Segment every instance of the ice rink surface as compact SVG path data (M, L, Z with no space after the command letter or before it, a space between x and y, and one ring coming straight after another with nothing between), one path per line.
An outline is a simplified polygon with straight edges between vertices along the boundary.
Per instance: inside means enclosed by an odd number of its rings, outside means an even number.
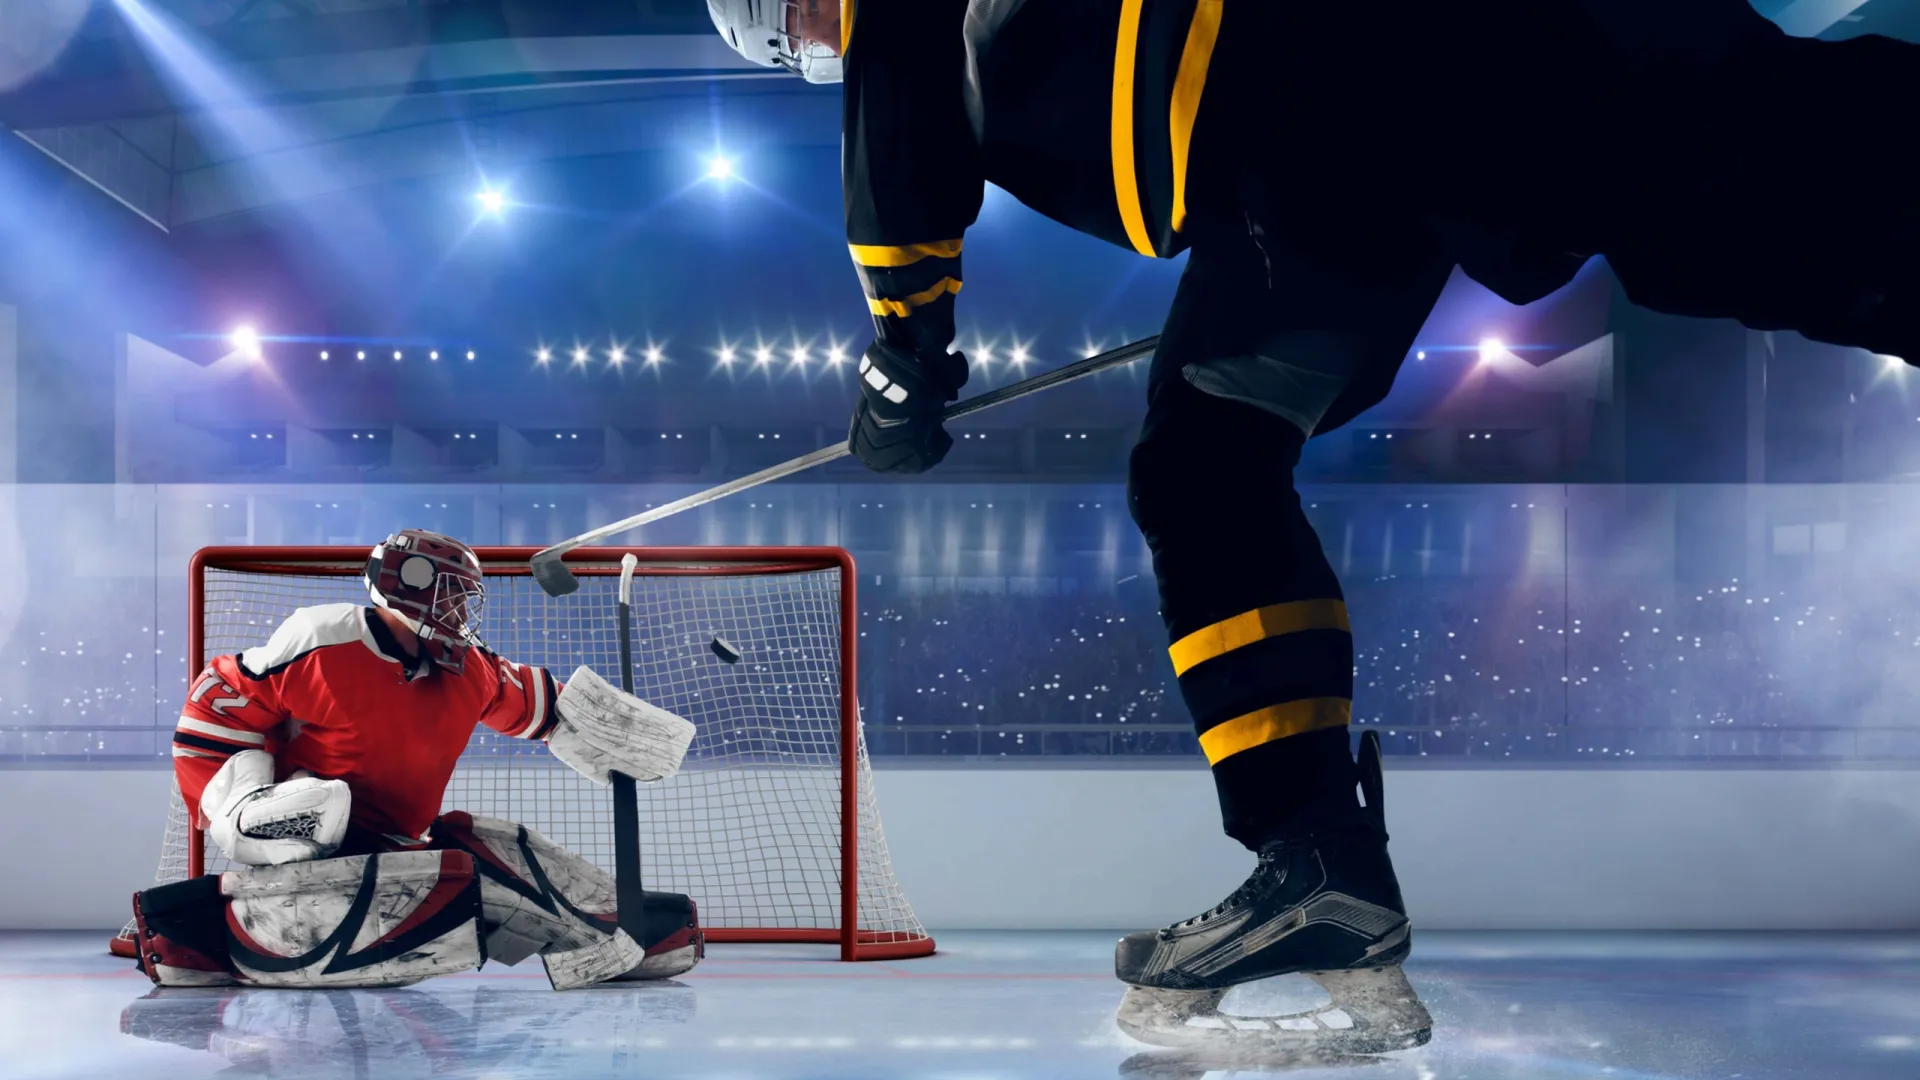
M515 1078L1004 1078L1264 1076L1468 1080L1587 1078L1706 1080L1909 1080L1920 1077L1920 936L1497 934L1430 933L1419 937L1408 973L1434 1013L1437 1034L1429 1047L1383 1057L1304 1063L1219 1063L1152 1050L1117 1033L1111 1016L1122 992L1110 973L1113 933L936 932L940 954L908 962L839 964L823 949L723 945L683 981L553 994L535 961L393 991L156 990L126 962L104 955L104 933L0 933L0 1076L10 1080L93 1077L165 1080L194 1077ZM1261 1012L1313 1004L1276 983L1240 990L1226 1005Z

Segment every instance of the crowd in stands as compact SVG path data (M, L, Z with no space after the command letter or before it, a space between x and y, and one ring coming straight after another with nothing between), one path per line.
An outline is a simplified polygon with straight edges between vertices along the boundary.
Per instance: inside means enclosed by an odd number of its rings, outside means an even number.
M1837 758L1920 759L1920 630L1920 607L1904 588L1718 584L1567 579L1554 575L1531 584L1500 580L1387 578L1348 583L1356 646L1354 723L1380 731L1390 754L1436 758L1592 760ZM1170 669L1150 581L1127 588L1048 595L870 590L862 596L859 689L870 752L877 757L1193 756L1199 751ZM185 682L184 635L155 636L153 614L95 607L18 614L0 642L0 760L161 758Z

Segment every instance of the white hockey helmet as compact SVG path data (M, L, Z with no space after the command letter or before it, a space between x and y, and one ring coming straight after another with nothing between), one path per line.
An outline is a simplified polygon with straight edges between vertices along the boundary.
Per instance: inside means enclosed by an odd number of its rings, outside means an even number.
M842 59L845 12L840 0L707 0L712 22L729 45L748 60L765 67L783 67L816 84L841 83L843 76Z

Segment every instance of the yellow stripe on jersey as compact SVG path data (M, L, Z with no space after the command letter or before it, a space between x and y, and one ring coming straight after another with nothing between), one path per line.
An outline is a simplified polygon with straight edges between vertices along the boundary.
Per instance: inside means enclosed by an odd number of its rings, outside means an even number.
M1118 210L1129 241L1139 253L1151 257L1156 254L1146 229L1138 186L1134 148L1134 84L1143 0L1122 0L1114 66L1110 132L1113 178Z
M961 253L963 241L959 239L945 241L899 246L865 245L849 244L849 249L855 264L867 267L901 267L914 264L928 257L945 258L958 257Z
M1198 0L1183 50L1171 96L1169 124L1173 170L1173 203L1170 222L1172 230L1177 233L1183 230L1186 222L1186 186L1188 159L1194 125L1223 14L1223 0Z
M1272 605L1241 613L1188 634L1172 644L1169 651L1177 677L1198 664L1265 639L1310 630L1326 629L1349 631L1350 625L1344 601L1336 599L1314 599Z
M1281 739L1314 731L1347 726L1351 716L1351 701L1339 698L1313 698L1267 707L1224 722L1200 734L1199 743L1212 766L1235 754Z
M952 277L945 277L929 288L900 299L869 298L868 303L871 314L906 318L916 309L934 301L945 295L956 294L961 290L962 282Z
M845 58L850 43L850 39L855 11L855 0L841 0L840 9L840 57Z

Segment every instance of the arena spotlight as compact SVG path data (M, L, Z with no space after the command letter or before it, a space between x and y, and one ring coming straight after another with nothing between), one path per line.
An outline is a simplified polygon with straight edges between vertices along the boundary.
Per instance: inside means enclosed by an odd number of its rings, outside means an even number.
M537 363L541 365L546 365L551 361L552 357L551 350L546 347L542 346L537 349L535 354Z
M575 366L583 366L588 362L589 356L588 350L584 347L576 346L572 352L572 361Z
M401 350L395 350L393 353L393 360L397 362L402 360L403 354Z
M732 346L723 344L717 351L717 361L720 367L729 369L736 360L736 352Z
M1480 340L1478 352L1480 363L1490 363L1508 350L1505 345L1498 337L1487 337Z
M1423 361L1428 357L1424 350L1416 351L1416 360Z
M1888 354L1881 354L1880 357L1884 371L1891 373L1901 371L1905 361L1900 357Z
M259 360L262 356L259 336L251 325L242 325L234 330L230 336L230 341L235 351L252 360Z
M429 352L429 361L436 361L441 357L437 349Z
M491 216L498 216L504 211L506 204L506 197L504 193L490 187L483 187L475 196L482 213Z
M708 159L706 173L707 179L724 182L734 177L734 166L730 158L720 154L715 154Z
M330 360L330 352L327 350L321 350L319 354L319 359L322 361L326 361Z
M1015 345L1012 349L1008 360L1015 369L1023 369L1029 359L1028 351L1024 345Z
M797 344L790 349L790 359L792 366L804 369L810 358L809 350L803 345Z
M356 351L356 359L363 362L366 358L366 354L364 350Z
M664 359L664 353L661 347L650 344L645 351L645 361L648 366L657 367Z
M465 359L468 361L474 361L476 358L476 353L470 349L465 355Z
M845 349L836 342L830 346L827 356L827 365L837 367L843 364L846 359Z
M622 367L626 358L625 348L619 345L613 345L608 352L608 358L610 365L616 368Z
M755 362L756 366L765 367L771 363L773 356L773 350L765 346L760 346L755 351Z

